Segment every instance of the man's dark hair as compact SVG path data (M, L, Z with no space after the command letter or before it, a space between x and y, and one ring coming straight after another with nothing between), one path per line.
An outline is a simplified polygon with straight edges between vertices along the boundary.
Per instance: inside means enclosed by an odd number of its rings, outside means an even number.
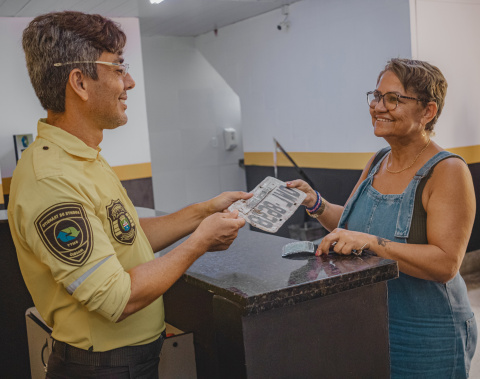
M86 75L94 80L98 79L96 64L71 64L57 67L53 64L78 61L96 61L103 52L122 54L126 41L126 36L118 24L111 20L97 14L88 14L72 11L64 11L41 15L32 20L24 31L22 43L26 58L26 63L32 85L44 109L59 113L65 112L65 92L69 74L73 68L79 68Z

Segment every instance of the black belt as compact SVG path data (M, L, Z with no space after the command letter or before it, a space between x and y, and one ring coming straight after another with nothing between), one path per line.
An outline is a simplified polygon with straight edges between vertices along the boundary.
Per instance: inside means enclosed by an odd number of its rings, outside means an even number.
M112 367L119 366L126 366L129 364L141 362L153 358L153 355L159 353L167 334L164 330L158 339L148 344L135 346L127 346L103 352L96 352L78 348L61 341L54 340L52 349L54 353L61 355L63 359L69 362L85 365L96 366L108 366Z

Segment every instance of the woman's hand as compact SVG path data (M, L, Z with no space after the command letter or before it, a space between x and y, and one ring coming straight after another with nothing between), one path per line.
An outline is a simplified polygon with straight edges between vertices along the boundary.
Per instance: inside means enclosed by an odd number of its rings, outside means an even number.
M286 182L287 187L290 188L295 188L307 194L307 195L302 204L308 208L311 208L316 204L317 200L317 195L316 193L307 182L306 182L302 180L298 179L292 181Z
M328 252L332 250L337 253L343 255L347 255L354 254L358 255L362 251L370 248L370 245L377 237L364 233L352 231L339 228L337 228L323 238L317 250L316 255L319 256L323 254L328 254Z

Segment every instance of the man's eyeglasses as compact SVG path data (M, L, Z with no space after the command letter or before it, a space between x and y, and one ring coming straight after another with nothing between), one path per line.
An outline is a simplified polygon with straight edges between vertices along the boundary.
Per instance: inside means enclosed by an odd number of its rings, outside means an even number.
M405 99L409 99L419 101L426 101L423 99L416 98L400 95L394 92L388 92L382 95L379 91L368 91L367 94L367 102L371 108L375 108L378 103L383 99L383 102L386 109L390 111L394 110L398 105L400 98Z
M54 67L58 67L71 64L90 63L102 64L105 65L117 67L121 72L124 77L128 74L129 64L122 63L118 63L99 61L74 61L72 62L58 63L54 63Z

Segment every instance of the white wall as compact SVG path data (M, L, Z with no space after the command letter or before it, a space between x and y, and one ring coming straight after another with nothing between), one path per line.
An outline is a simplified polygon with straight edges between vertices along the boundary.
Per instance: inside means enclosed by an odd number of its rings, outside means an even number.
M150 37L142 36L142 44L146 82L147 104L152 162L155 208L159 210L170 212L177 210L188 204L208 199L226 190L246 190L245 172L238 166L238 162L243 156L240 102L238 97L198 51L194 46L194 38L166 37ZM239 145L234 151L225 151L222 130L227 127L234 127L239 134Z
M480 45L478 41L480 34L480 0L461 1L448 0L412 0L412 18L415 22L412 32L412 44L415 58L429 61L438 66L444 74L449 84L444 110L435 128L436 132L436 141L444 148L480 145L480 111L479 100L480 78Z
M21 44L21 37L23 30L31 19L27 18L0 18L0 43L1 59L0 82L2 86L0 105L2 120L0 127L0 166L3 177L7 178L11 177L16 164L12 135L32 133L35 137L38 118L46 117L46 113L41 106L31 85L25 65L25 59ZM126 33L128 40L124 55L126 61L132 65L130 71L136 82L136 87L129 94L127 103L129 122L124 126L113 131L106 131L101 145L103 154L112 166L118 166L139 163L150 163L150 150L148 140L148 130L145 100L145 94L139 24L137 18L123 18L114 20L119 22Z
M303 0L290 6L291 28L286 32L277 31L276 25L283 19L280 10L272 12L220 29L217 36L211 33L200 36L195 41L198 49L240 97L245 152L272 152L274 136L289 152L372 152L385 145L384 141L373 136L365 93L375 87L378 74L390 57L411 57L409 0Z
M0 18L0 51L2 51L2 63L0 73L0 83L4 84L1 92L0 105L2 120L0 127L0 166L3 177L11 177L16 164L13 138L13 134L32 134L36 137L36 129L38 118L45 117L46 113L41 106L32 88L25 65L25 59L21 44L21 37L23 30L31 19L27 18Z
M245 189L245 173L237 164L244 152L272 152L274 136L290 152L372 152L385 145L385 141L373 138L365 93L375 87L378 73L390 57L411 57L409 0L304 0L290 6L291 29L280 33L275 26L284 18L278 10L220 29L216 37L213 32L194 38L157 37L142 36L145 71L155 204L156 208L165 211L174 211L189 203L204 200L226 190ZM241 132L244 144L232 152L224 152L221 131L223 127L233 127ZM211 144L216 137L219 145Z

